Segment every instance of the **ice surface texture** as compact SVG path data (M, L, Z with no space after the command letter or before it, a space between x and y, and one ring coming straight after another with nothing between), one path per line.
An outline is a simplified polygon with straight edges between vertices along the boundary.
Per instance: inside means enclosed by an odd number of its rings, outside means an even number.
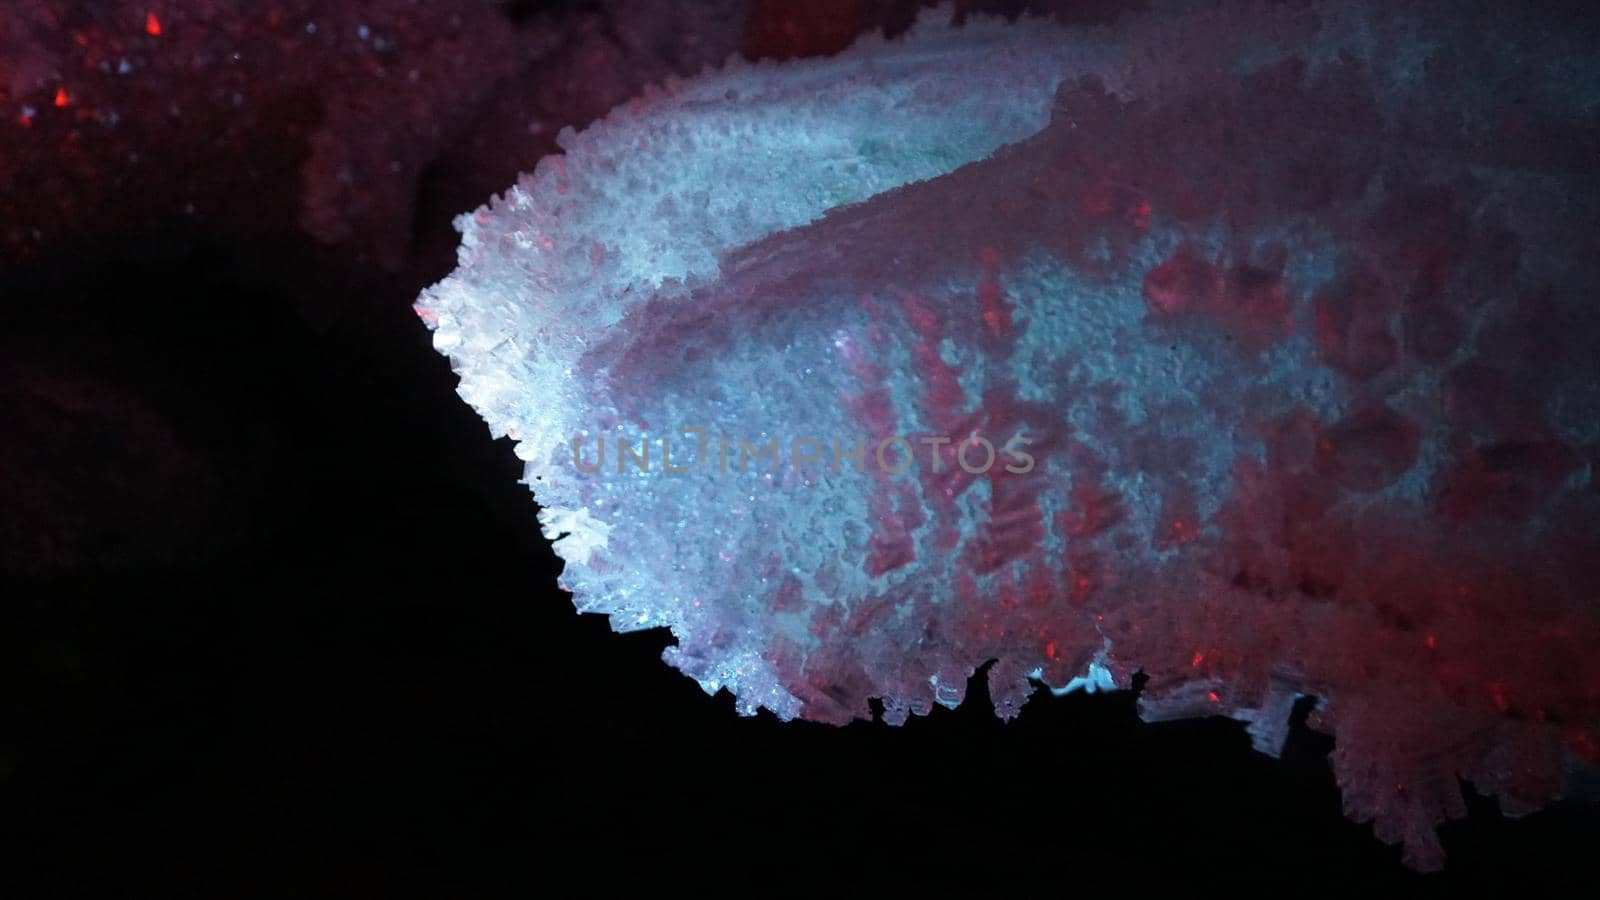
M1461 777L1518 814L1561 794L1573 769L1595 760L1600 707L1596 450L1594 175L1596 73L1582 35L1501 9L1494 31L1451 26L1428 8L1241 4L1104 31L1069 31L1040 21L943 23L936 12L898 41L869 38L835 58L782 65L741 63L649 93L578 135L491 205L461 219L460 267L416 305L461 377L460 394L517 447L578 609L608 614L617 630L668 626L678 639L665 658L711 691L727 687L743 711L844 723L881 698L889 722L961 701L966 679L985 662L998 714L1014 717L1036 686L1124 687L1142 670L1146 719L1222 714L1246 721L1261 751L1278 752L1295 697L1320 698L1311 724L1336 736L1333 764L1349 810L1425 868L1443 861L1435 825L1462 812ZM1000 451L989 467L978 436Z

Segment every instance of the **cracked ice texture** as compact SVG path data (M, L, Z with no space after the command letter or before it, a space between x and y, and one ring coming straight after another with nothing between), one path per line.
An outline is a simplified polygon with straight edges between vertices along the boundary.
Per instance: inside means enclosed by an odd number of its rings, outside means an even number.
M1349 810L1424 868L1443 861L1435 825L1462 812L1461 777L1518 815L1562 794L1571 771L1595 760L1600 707L1596 449L1594 174L1596 71L1581 34L1505 12L1489 37L1412 10L1248 3L1106 33L977 20L955 29L930 16L897 42L869 38L835 58L784 65L739 64L647 94L580 134L490 205L461 220L460 268L417 305L461 377L460 394L518 448L578 609L608 614L617 630L667 626L678 639L665 658L709 690L730 689L740 709L837 723L864 716L876 696L891 723L960 701L967 678L984 662L998 714L1015 716L1035 686L1125 686L1142 670L1146 719L1222 714L1246 721L1259 749L1277 753L1296 696L1320 698L1311 724L1336 736L1333 764ZM903 476L790 463L791 438L1025 436L1038 463L1029 473L965 473L947 444L936 472L925 446ZM668 439L682 474L614 468L587 475L574 468L571 441ZM716 472L684 427L781 445L779 468Z

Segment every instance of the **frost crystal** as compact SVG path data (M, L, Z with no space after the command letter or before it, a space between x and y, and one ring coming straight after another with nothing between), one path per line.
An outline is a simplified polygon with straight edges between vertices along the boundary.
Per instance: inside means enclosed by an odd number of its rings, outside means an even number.
M977 19L955 29L933 14L897 42L870 38L835 58L784 65L740 64L647 94L580 134L489 206L461 219L460 267L416 305L461 377L460 395L516 444L578 608L608 614L617 630L668 626L677 638L666 659L711 691L728 688L741 710L844 723L881 698L889 722L961 701L966 680L985 662L998 714L1015 716L1038 681L1057 690L1125 687L1142 670L1146 719L1222 714L1247 722L1258 749L1277 753L1296 697L1319 698L1312 725L1336 735L1335 767L1349 809L1424 868L1443 860L1434 826L1463 811L1458 776L1521 813L1559 794L1573 766L1595 761L1600 702L1596 598L1597 412L1593 162L1595 61L1555 24L1509 19L1495 36L1470 35L1415 9L1239 4L1108 33Z

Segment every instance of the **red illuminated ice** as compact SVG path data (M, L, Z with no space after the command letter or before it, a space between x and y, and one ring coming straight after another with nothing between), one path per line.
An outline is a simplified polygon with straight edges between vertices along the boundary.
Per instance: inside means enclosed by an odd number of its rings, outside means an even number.
M844 723L880 699L890 722L960 702L967 679L985 663L998 714L1015 716L1036 687L1126 687L1142 671L1145 718L1223 715L1246 721L1260 750L1278 752L1295 699L1317 697L1311 725L1335 736L1334 766L1349 809L1424 868L1443 861L1435 826L1463 812L1459 778L1521 813L1559 795L1575 767L1595 762L1600 713L1600 571L1596 275L1593 100L1570 86L1596 65L1579 45L1512 17L1493 51L1423 8L1318 7L1321 17L1222 8L1108 34L978 20L956 30L928 20L899 42L870 39L834 59L784 65L739 65L649 94L581 134L492 204L461 220L460 268L417 304L462 377L460 392L499 433L514 437L578 608L608 614L618 630L666 626L677 638L666 659L710 690L730 689L743 711Z

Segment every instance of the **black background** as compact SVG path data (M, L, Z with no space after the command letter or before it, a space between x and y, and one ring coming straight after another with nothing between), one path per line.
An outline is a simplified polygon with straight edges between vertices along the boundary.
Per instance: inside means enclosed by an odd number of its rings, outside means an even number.
M1101 877L1127 887L1230 888L1247 882L1292 893L1349 881L1424 890L1465 886L1592 888L1600 818L1594 805L1560 805L1518 822L1501 819L1491 801L1473 800L1471 818L1444 829L1452 864L1444 875L1415 876L1363 826L1345 821L1327 763L1328 740L1298 725L1281 761L1252 752L1241 726L1223 719L1143 726L1129 694L1037 698L1007 726L991 715L979 679L966 705L893 729L874 722L839 728L736 717L727 694L711 697L658 660L666 633L611 634L602 618L577 615L554 584L560 565L540 537L518 462L453 393L454 377L407 306L413 286L357 269L307 245L224 244L190 234L67 251L6 279L12 313L1 345L10 357L87 373L160 413L190 454L213 465L200 511L176 519L165 502L120 511L131 533L173 550L119 566L88 563L11 580L0 628L5 740L0 798L7 819L5 876L33 886L21 895L504 897L539 894L568 877L599 891L620 882L758 891L857 891L929 881L942 894L968 875L997 895L1025 876L1064 894ZM120 464L118 434L87 432L45 449L58 466ZM12 434L51 434L23 410Z

